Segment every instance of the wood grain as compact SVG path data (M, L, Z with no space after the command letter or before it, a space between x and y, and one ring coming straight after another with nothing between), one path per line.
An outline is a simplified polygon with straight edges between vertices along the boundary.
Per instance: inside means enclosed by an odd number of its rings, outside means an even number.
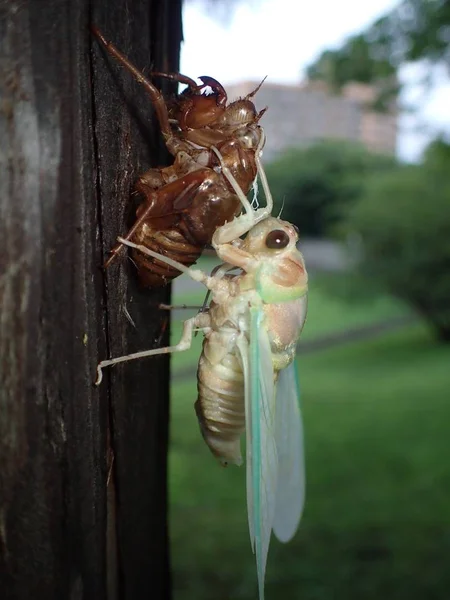
M181 30L181 2L48 0L39 2L12 0L0 4L0 596L4 599L103 599L170 598L167 528L168 359L162 358L132 363L111 369L99 390L93 386L97 361L109 355L118 355L167 343L168 327L155 305L169 299L169 290L147 291L141 290L126 254L104 274L101 266L117 235L125 232L134 212L129 194L137 174L149 167L169 163L150 104L140 87L100 49L88 30L92 21L139 67L177 70Z

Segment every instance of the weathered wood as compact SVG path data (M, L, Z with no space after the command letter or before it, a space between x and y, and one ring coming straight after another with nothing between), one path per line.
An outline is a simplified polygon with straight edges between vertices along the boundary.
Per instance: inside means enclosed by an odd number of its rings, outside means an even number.
M165 357L112 368L99 390L93 386L96 363L107 355L117 355L167 342L168 327L163 335L165 317L151 307L168 298L169 290L141 291L129 262L124 256L104 274L100 267L117 234L125 232L131 215L130 192L137 173L151 166L168 163L149 101L138 85L103 52L89 34L89 22L95 22L139 67L176 70L181 32L181 2L54 0L0 2L0 598L10 599L132 599L144 597L159 599L170 597L166 511L166 465L168 430L168 362ZM108 460L112 450L115 455L107 492ZM136 326L126 319L125 306Z

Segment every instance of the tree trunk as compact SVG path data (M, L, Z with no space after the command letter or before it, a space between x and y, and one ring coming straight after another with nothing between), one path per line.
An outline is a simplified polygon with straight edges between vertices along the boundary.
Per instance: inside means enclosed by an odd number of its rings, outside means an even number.
M101 50L88 31L93 22L140 68L177 71L181 28L181 1L67 0L0 0L0 571L1 599L165 599L170 597L167 527L166 462L167 458L169 365L166 357L137 361L110 369L99 389L94 387L96 364L102 359L164 344L168 341L166 317L152 307L169 299L169 290L142 291L125 252L105 273L100 268L117 235L125 233L134 215L129 196L137 175L151 166L169 163L150 102L141 88Z

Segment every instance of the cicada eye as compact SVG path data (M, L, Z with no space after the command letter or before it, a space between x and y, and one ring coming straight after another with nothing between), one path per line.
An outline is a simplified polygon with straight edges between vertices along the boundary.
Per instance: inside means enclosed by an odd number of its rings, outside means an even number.
M273 230L267 235L265 243L267 248L272 249L282 249L286 247L289 243L290 239L288 234L283 230Z

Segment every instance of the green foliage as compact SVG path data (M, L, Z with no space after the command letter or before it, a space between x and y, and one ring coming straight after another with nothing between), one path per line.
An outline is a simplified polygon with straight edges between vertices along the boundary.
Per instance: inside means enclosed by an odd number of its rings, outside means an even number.
M450 342L450 148L443 141L429 147L424 165L417 166L404 166L369 181L364 195L351 212L349 218L349 229L362 237L363 255L360 267L365 275L384 284L390 292L408 303L431 323L441 339Z
M332 51L327 49L307 70L308 78L312 80L323 80L329 85L331 89L339 92L344 85L350 82L358 82L376 86L378 92L371 108L379 112L388 112L392 107L392 102L399 93L399 85L397 79L397 65L383 43L376 42L373 37L373 33L370 29L368 32L349 38L342 47Z
M426 60L433 62L448 61L448 53L450 38L448 29L450 25L450 5L448 0L403 0L402 4L391 13L375 22L368 32L374 42L386 54L392 56L397 64L409 61Z
M345 214L349 206L356 201L361 194L365 178L372 172L381 172L392 168L396 164L394 159L385 155L373 154L360 145L342 141L327 141L304 148L290 149L275 161L267 166L267 174L276 205L274 215L283 205L282 217L298 226L302 235L319 236L329 231L330 227L337 225Z
M342 47L337 50L326 50L317 61L308 68L307 73L310 79L323 79L333 88L338 90L349 81L357 81L370 84L389 77L396 74L396 69L388 56L383 56L370 38L365 33L348 39Z
M339 89L348 82L353 81L379 85L380 93L375 109L386 110L393 96L399 92L396 80L397 69L403 63L421 60L427 60L433 63L443 62L448 64L450 37L450 3L446 0L403 0L397 8L375 22L363 33L349 38L342 47L332 51L327 50L307 69L309 79L320 79L326 81L333 89Z
M450 166L450 143L447 143L443 138L439 138L430 143L425 152L424 159L428 170L432 172L436 171L437 173L445 176Z

